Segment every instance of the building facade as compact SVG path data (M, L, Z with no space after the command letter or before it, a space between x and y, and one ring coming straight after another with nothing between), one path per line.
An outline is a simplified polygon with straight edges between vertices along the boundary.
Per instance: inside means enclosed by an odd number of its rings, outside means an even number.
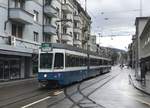
M145 54L147 53L143 52L145 48L145 47L142 46L144 45L146 41L143 41L143 33L145 30L145 28L148 22L149 18L150 17L137 17L135 22L136 30L135 36L133 36L133 46L132 50L134 51L132 51L133 55L133 62L132 60L133 65L135 68L135 75L138 80L140 80L141 77L143 73L141 72L143 72L142 69L143 69L142 66L143 68L142 63L142 59L144 55L145 57Z
M92 35L89 37L89 41L88 44L90 48L91 51L96 52L97 52L97 48L96 39L96 35Z
M91 19L78 2L74 0L0 0L0 16L1 14L0 21L0 81L10 80L24 78L28 78L34 76L35 73L37 73L38 59L38 51L40 46L42 42L60 43L72 45L83 48L87 48L87 42L85 42L89 40L84 38L88 38L90 33L90 29Z

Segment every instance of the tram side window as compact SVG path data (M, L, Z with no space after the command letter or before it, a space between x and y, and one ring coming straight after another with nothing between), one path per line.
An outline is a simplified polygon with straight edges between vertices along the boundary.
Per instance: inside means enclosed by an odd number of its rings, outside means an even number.
M70 67L71 65L71 60L70 62L71 56L68 54L66 54L65 57L65 65L66 67Z
M99 65L102 65L102 60L100 59L99 61Z
M104 60L104 65L107 65L107 60Z
M82 56L78 56L70 54L66 54L65 61L66 59L65 64L66 62L65 66L68 67L73 67L86 66L87 64L87 58Z
M54 69L63 69L64 67L64 57L63 53L56 53L55 56Z

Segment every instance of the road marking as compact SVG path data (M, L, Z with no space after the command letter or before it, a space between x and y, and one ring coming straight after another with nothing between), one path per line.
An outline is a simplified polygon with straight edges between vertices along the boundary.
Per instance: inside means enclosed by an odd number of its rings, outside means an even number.
M49 95L48 97L46 97L37 101L34 102L29 104L22 107L20 108L27 108L41 102L51 98Z

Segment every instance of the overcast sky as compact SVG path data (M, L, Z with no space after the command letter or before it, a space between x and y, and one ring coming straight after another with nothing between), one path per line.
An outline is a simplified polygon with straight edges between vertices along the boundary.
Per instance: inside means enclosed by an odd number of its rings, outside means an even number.
M99 41L102 46L109 46L121 49L126 49L129 43L131 43L132 36L135 32L135 28L134 24L135 22L135 18L139 16L140 14L139 10L140 8L140 0L87 0L87 8L88 12L92 18L92 34L94 34L98 35L99 33L104 36L113 35L119 35L119 37L112 37L114 38L108 37L102 37L99 39L97 39L97 43L99 43ZM144 0L142 1L143 7L143 16L150 16L150 0ZM85 4L85 0L78 0L82 5L84 8ZM125 36L123 35L127 35L128 36Z

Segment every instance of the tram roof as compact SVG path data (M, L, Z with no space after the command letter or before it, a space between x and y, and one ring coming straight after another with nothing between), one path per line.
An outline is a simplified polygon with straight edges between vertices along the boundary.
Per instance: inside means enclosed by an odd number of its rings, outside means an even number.
M49 44L49 47L52 47L52 49L63 49L67 50L74 51L82 53L87 53L94 56L98 56L101 57L99 54L95 52L90 51L80 48L75 47L70 45L57 43L41 43L44 44ZM102 57L104 59L109 60L111 59L107 58Z

